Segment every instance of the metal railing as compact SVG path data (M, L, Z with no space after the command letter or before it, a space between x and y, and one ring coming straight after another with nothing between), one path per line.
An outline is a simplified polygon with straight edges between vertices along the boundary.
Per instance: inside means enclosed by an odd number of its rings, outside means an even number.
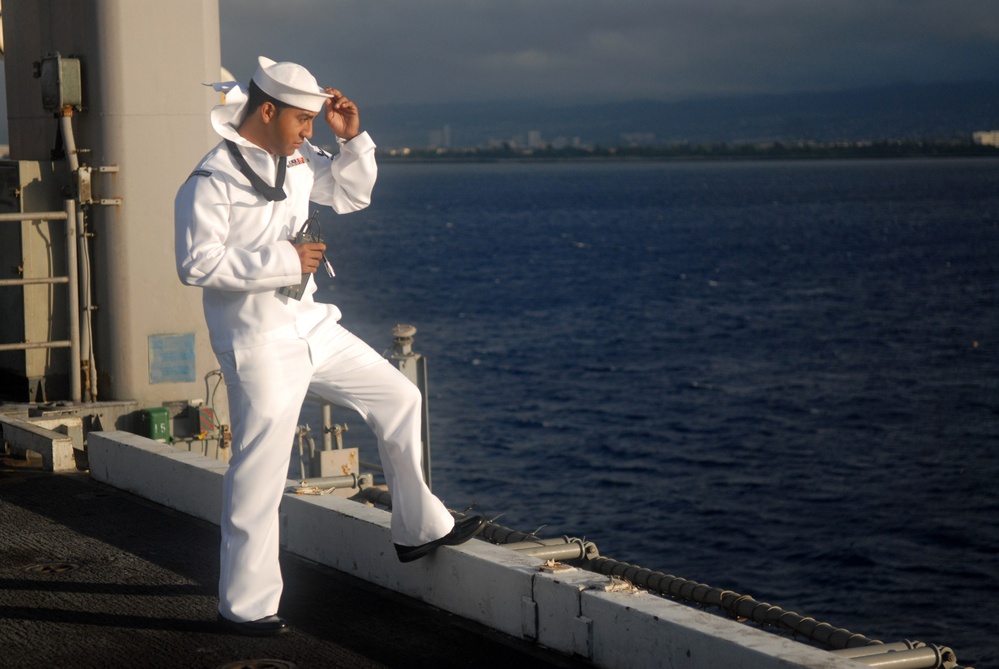
M67 268L65 276L40 277L30 277L0 280L0 287L19 287L46 284L64 284L68 285L69 339L28 342L6 343L0 344L0 351L65 348L70 348L70 361L69 370L71 401L79 403L82 397L82 386L79 370L81 345L80 334L79 283L78 277L76 204L74 200L69 199L64 201L65 211L12 213L0 214L0 222L47 221L66 220L66 238Z

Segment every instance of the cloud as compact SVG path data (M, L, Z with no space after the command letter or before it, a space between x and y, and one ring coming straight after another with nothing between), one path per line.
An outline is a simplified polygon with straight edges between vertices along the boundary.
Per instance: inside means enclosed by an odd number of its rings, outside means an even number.
M909 81L994 80L999 54L999 13L993 0L630 0L420 0L286 0L280 3L262 0L221 0L223 62L242 79L250 76L257 53L304 63L324 82L340 86L358 100L383 103L516 99L671 99L732 93L825 90Z

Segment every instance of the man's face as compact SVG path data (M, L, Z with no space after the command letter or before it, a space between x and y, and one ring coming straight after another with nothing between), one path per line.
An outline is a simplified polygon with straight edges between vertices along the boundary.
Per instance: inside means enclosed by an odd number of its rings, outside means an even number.
M268 124L268 142L270 146L265 148L274 155L283 156L290 156L299 148L305 140L311 138L313 133L313 120L318 114L304 109L293 107L285 107L278 112Z

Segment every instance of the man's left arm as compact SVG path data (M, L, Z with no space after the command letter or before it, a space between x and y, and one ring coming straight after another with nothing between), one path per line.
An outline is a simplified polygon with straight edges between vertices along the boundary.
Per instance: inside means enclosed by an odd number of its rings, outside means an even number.
M356 104L335 88L326 88L325 92L331 96L326 102L323 118L336 137L340 146L340 153L328 164L325 159L313 159L317 171L311 199L319 204L328 204L339 214L366 208L370 202L370 197L377 175L377 168L375 160L375 145L368 134L360 131L359 111Z
M315 171L315 178L310 199L316 203L329 205L338 213L346 213L363 209L370 204L371 195L377 176L377 166L375 158L375 144L366 132L362 132L349 141L341 144L339 154L332 158L310 147L314 154L310 159Z

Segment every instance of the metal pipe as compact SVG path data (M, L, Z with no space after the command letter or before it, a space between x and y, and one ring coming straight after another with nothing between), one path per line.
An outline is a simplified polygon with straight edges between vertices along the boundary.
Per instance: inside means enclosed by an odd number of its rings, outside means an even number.
M66 211L47 211L43 212L38 212L4 213L0 214L0 222L44 221L59 220L64 220L68 217Z
M581 559L585 554L585 550L580 546L573 544L564 544L561 546L538 546L531 548L526 548L515 551L520 554L544 560L552 560L561 561Z
M309 458L309 464L311 472L314 474L318 468L319 464L316 459L316 452L315 441L311 434L307 425L306 427L305 439L308 446L310 455Z
M851 658L856 662L872 667L887 669L947 669L954 666L955 657L948 658L945 652L950 649L941 649L935 646L928 645L923 647L910 650L896 651L873 655Z
M323 400L321 403L321 409L323 432L323 451L333 450L332 419L331 404L327 401Z
M66 229L67 272L69 283L68 292L70 341L70 363L69 367L71 402L78 403L82 401L81 373L80 313L79 304L78 264L76 242L77 242L76 207L75 201L68 198L65 202L67 220Z
M350 474L330 477L320 477L304 479L299 482L302 487L331 488L355 488L360 487L365 475Z
M297 434L298 446L300 476L303 480L306 476L306 467L304 459L304 435L303 426L299 426Z
M380 464L362 461L360 461L359 466L365 469L368 469L380 473L384 473L384 468Z
M85 213L82 200L75 211L77 223L76 228L78 233L72 241L67 243L67 248L72 246L77 259L71 267L70 272L77 275L77 304L76 311L80 344L76 359L86 377L87 395L90 401L97 401L97 371L93 353L92 330L92 310L89 246L86 231ZM79 178L79 158L72 124L73 106L67 106L62 109L60 120L65 150L72 178ZM77 186L77 198L81 197Z
M510 548L522 555L527 555L543 560L580 560L591 559L597 555L597 546L592 542L574 538L564 537L551 543L544 541L535 542L531 541L525 541L514 544L506 544L504 548Z
M417 360L418 385L423 399L421 410L422 414L422 427L421 434L423 475L427 487L432 490L432 477L430 431L429 396L427 365L427 358L421 354Z
M91 292L90 253L87 232L82 212L78 214L79 223L78 230L78 253L80 309L81 317L81 363L83 367L87 396L90 401L97 401L97 371L93 346L92 326L93 304Z
M69 340L61 340L59 341L35 342L26 342L10 344L0 344L0 351L32 350L35 349L71 348L73 343Z
M910 650L917 647L918 644L905 640L897 642L885 644L876 644L868 646L835 650L830 652L841 657L851 658L855 658L897 651Z
M363 491L363 497L372 503L380 505L385 508L391 510L392 504L391 494L386 490L376 487L372 487Z
M19 279L8 279L0 280L0 287L36 285L55 284L65 284L70 283L69 277L58 276L56 277L43 277Z

